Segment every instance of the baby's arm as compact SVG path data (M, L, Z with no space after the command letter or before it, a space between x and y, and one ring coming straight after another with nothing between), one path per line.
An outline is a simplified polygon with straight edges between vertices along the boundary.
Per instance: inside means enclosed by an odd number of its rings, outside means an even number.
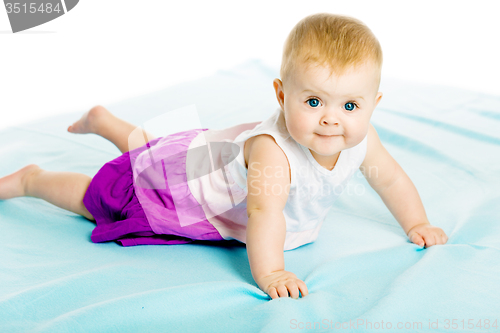
M284 245L286 233L286 224L283 212L288 196L290 181L288 162L284 153L271 136L267 135L259 135L252 140L249 155L247 180L248 184L247 209L248 219L246 235L246 246L252 275L259 287L273 299L280 297L288 297L299 298L299 290L305 297L308 292L305 283L290 272L284 271Z
M360 170L364 175L372 188L379 194L381 198L408 236L410 241L421 246L425 245L428 247L438 244L445 244L448 239L443 230L437 227L432 226L428 220L421 200L417 191L414 185L408 176L382 145L374 127L370 124L368 135L368 145L365 159L361 165Z

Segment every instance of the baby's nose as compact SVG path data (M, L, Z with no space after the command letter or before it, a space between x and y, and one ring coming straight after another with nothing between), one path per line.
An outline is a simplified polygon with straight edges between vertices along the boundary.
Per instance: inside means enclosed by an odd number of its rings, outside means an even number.
M322 124L327 125L338 125L338 120L332 117L328 117L330 118L323 118L322 120Z

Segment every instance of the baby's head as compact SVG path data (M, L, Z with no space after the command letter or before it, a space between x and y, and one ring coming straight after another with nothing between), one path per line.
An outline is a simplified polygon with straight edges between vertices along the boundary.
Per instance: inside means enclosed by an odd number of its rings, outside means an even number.
M300 21L291 31L285 43L280 73L281 79L274 79L274 86L279 103L284 112L288 131L295 140L304 146L309 148L316 159L334 156L340 151L357 145L367 134L371 115L382 95L378 90L381 78L382 52L379 42L368 27L358 20L350 17L323 13L308 16ZM320 135L335 135L328 138Z

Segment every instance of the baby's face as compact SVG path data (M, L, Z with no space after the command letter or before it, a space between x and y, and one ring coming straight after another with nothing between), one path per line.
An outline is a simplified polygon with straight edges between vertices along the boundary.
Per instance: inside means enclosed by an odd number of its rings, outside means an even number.
M278 99L285 114L286 124L288 130L293 139L310 150L314 158L322 165L333 164L341 150L350 148L360 143L368 133L369 121L373 111L383 94L377 91L378 77L377 68L369 63L362 66L348 70L341 76L337 76L334 72L331 76L328 68L317 66L299 66L283 88L281 80L275 79L275 87L277 91ZM283 94L279 93L280 88Z

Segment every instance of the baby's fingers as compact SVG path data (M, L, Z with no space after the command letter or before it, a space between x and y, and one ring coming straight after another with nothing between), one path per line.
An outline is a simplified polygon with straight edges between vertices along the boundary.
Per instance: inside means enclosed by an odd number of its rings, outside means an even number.
M289 296L287 287L284 285L280 285L276 288L277 290L280 298L281 297L287 297Z
M282 297L288 297L288 293L287 288L283 285L279 285L281 286L271 287L268 290L268 295L273 299L279 298Z
M426 248L435 245L444 244L446 243L448 238L447 237L445 233L441 231L442 232L437 231L433 231L424 235L426 244Z
M448 238L444 232L438 232L436 233L435 234L435 244L445 244L447 242Z
M288 290L290 297L297 299L299 296L299 289L297 285L294 281L290 281L286 283L286 287Z
M412 238L411 236L411 241L416 244L420 246L423 246L425 244L424 240L422 236L416 233L413 233Z
M300 280L294 281L289 281L284 284L269 288L268 293L272 299L284 297L291 297L295 299L299 298L301 293L303 297L307 295L308 291L307 287L304 282Z
M443 233L441 236L442 241L442 245L443 244L447 243L448 239L447 235Z
M423 235L425 242L425 244L426 248L430 247L434 245L436 245L437 240L436 237L437 235L434 233L425 233L427 234Z
M301 280L297 280L296 282L300 291L300 293L302 294L302 298L303 297L307 295L308 295L308 289L305 283Z
M279 296L277 292L277 289L274 287L270 287L268 291L269 296L273 299L279 298Z

